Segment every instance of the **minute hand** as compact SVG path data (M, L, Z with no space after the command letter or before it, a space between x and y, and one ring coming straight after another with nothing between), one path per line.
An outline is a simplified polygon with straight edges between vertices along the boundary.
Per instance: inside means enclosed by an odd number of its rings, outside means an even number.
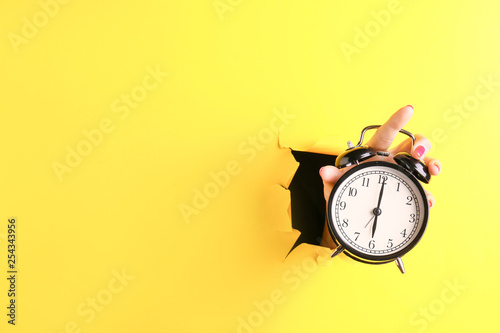
M381 213L380 206L383 195L385 183L385 180L382 184L381 189L379 195L377 207L374 209L375 219L372 228L372 239L374 236L377 224L378 217Z

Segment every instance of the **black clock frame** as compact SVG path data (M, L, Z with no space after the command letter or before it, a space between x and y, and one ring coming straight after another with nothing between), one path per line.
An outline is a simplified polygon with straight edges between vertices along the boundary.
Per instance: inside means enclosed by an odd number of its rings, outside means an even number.
M327 208L327 224L330 235L337 246L342 246L346 255L358 261L371 264L382 264L394 261L396 258L401 257L415 247L416 245L421 239L427 227L429 212L429 206L424 189L416 177L403 167L394 163L383 161L368 161L353 167L344 174L336 183L329 197ZM375 256L364 253L357 250L350 245L340 241L341 237L337 233L333 225L334 221L332 214L332 207L334 195L341 185L350 175L363 169L372 166L385 166L399 171L406 175L416 186L424 200L423 205L423 212L422 225L416 236L409 244L399 251L383 256Z

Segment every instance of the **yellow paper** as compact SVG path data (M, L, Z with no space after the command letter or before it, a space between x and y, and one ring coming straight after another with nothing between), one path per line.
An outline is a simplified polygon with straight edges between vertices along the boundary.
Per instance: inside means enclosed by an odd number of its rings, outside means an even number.
M404 0L341 2L246 1L240 0L117 2L44 0L23 2L5 1L0 4L1 67L0 129L2 166L0 170L0 332L90 333L111 332L393 332L398 333L496 331L496 301L500 296L496 266L499 247L496 203L499 181L496 172L499 159L495 150L500 105L499 24L500 5L494 1L427 2ZM336 154L346 148L347 140L357 141L362 127L384 122L396 109L411 103L416 111L406 130L426 135L434 145L429 154L442 160L443 172L426 186L436 198L426 234L416 248L404 257L407 274L401 275L394 264L374 266L356 262L342 255L329 261L327 249L303 243L286 258L299 233L291 228L288 185L297 167L289 148ZM15 254L15 265L7 257Z

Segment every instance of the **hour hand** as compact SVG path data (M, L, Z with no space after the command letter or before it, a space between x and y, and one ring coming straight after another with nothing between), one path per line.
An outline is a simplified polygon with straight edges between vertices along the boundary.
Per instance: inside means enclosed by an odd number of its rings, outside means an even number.
M384 191L385 181L382 184L379 195L377 207L373 210L373 212L375 219L372 228L372 238L374 237L375 231L376 230L378 217L382 212L380 208L381 203Z
M373 239L377 225L377 223L378 215L375 216L374 214L375 218L372 228L372 236L371 236Z

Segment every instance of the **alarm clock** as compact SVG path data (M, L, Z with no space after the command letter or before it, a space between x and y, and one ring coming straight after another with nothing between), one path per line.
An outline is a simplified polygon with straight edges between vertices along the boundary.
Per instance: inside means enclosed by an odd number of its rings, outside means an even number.
M341 168L351 167L336 183L329 197L327 212L327 225L330 234L337 247L332 254L332 258L341 253L361 262L372 264L381 264L395 261L402 274L405 270L401 257L413 248L421 239L427 226L429 214L429 204L421 183L429 183L431 177L428 169L424 162L413 157L409 153L401 152L394 156L394 162L385 160L390 154L386 151L377 151L370 147L362 145L365 131L380 127L380 124L363 128L358 144L354 146L349 140L347 150L336 158L336 167ZM414 146L415 138L413 134L403 129L399 131L409 136ZM383 158L373 158L380 155Z

